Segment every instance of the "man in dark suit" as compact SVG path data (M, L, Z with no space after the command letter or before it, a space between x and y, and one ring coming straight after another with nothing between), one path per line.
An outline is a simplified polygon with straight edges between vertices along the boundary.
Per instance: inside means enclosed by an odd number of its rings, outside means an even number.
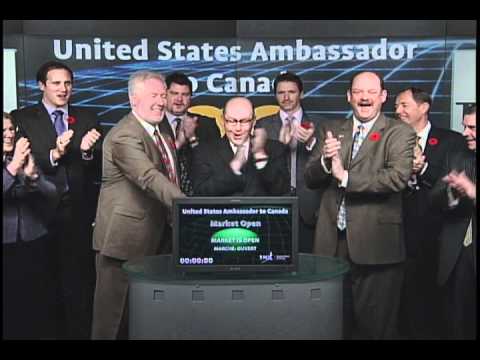
M160 124L161 128L175 140L180 173L180 184L182 191L187 195L193 195L193 190L191 177L193 153L200 142L205 143L213 142L220 138L220 133L219 129L216 125L215 119L193 114L187 111L191 104L192 92L192 83L188 77L182 73L176 72L166 76L167 92L167 101L164 121Z
M311 253L313 246L314 228L316 220L316 213L319 206L321 193L317 190L310 189L305 185L304 174L305 165L312 153L313 148L317 144L318 130L323 119L309 117L301 105L301 100L303 96L303 83L297 75L287 72L283 72L274 79L274 91L280 110L278 114L262 119L256 123L256 128L264 128L267 132L269 139L280 140L288 150L287 160L290 171L290 177L291 195L299 197L299 252Z
M285 147L277 141L267 139L267 135L264 129L257 129L252 133L255 119L253 105L247 98L241 97L231 98L225 105L224 116L225 136L213 143L202 143L194 154L193 161L193 176L194 194L201 196L277 196L287 194L289 189L288 174Z
M443 312L446 317L446 336L450 339L476 339L476 312L477 304L476 299L477 287L476 264L477 241L476 178L476 104L467 108L464 114L463 122L464 130L463 134L467 144L468 150L449 154L446 161L444 176L438 180L430 194L431 203L434 208L443 210L445 217L440 227L439 243L440 247L439 252L438 283L442 288L444 297Z
M457 151L465 147L465 142L461 134L450 130L437 127L430 122L428 117L432 102L430 95L421 89L414 87L410 87L399 92L395 100L395 110L398 118L413 127L417 135L417 145L413 162L413 172L406 189L403 193L404 206L403 210L407 256L404 284L402 294L400 317L400 327L404 336L413 339L429 339L442 337L439 331L441 322L440 295L436 280L438 256L438 236L442 217L432 209L428 207L428 193L442 174L447 154L453 151Z
M37 81L43 94L42 99L38 104L14 111L12 115L18 123L21 136L27 137L31 144L32 152L40 168L56 185L61 199L58 207L52 216L53 220L49 227L49 231L52 235L52 264L57 267L59 285L58 314L59 323L58 336L64 338L85 339L89 337L94 281L93 253L90 246L93 215L91 207L87 200L95 190L93 177L101 159L100 129L95 115L86 110L69 105L69 101L72 94L73 80L73 72L64 64L52 61L41 66L37 73Z
M122 119L107 135L104 142L103 163L103 174L94 232L93 247L96 252L97 279L95 291L92 339L128 339L128 276L121 268L126 261L171 251L171 238L167 236L173 198L184 197L179 188L179 179L173 140L168 134L162 132L158 125L163 121L166 98L166 84L162 75L148 71L139 71L131 75L128 87L132 111Z
M353 109L353 118L332 121L324 125L318 139L320 146L316 147L305 168L305 181L309 187L324 189L317 222L314 251L317 255L338 256L348 260L351 265L351 273L346 278L344 300L346 321L351 317L350 301L353 300L353 316L357 330L354 337L370 339L388 339L397 337L397 320L401 287L403 278L403 263L405 259L405 249L402 218L402 192L406 186L412 170L413 150L415 142L415 134L412 128L402 122L387 118L380 110L388 95L380 75L370 72L362 72L353 76L346 96ZM348 321L345 325L346 337L350 337Z

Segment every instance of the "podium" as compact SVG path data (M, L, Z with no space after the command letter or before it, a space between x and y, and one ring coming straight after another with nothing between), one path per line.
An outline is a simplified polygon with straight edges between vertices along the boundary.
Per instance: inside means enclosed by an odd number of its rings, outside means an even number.
M170 255L165 255L146 257L141 260L126 262L123 268L128 273L130 285L129 300L129 339L193 339L197 340L216 339L235 340L242 339L341 339L343 330L343 276L349 269L349 265L341 259L307 254L299 254L298 270L294 273L247 273L243 274L221 273L174 273Z

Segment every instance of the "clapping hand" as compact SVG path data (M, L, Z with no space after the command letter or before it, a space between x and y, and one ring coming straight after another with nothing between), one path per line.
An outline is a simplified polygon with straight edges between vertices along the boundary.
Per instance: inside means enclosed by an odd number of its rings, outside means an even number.
M100 139L101 135L97 130L93 128L84 135L81 142L80 149L85 152L91 150L97 141Z
M460 197L467 197L471 199L476 199L476 187L475 183L470 180L466 175L464 171L458 173L457 171L453 170L446 176L441 179L451 187L458 193Z
M245 146L243 145L239 145L235 154L230 163L230 166L233 171L237 173L240 172L241 169L247 161L247 158L245 154Z
M27 138L23 137L17 140L15 147L14 154L11 161L8 165L7 168L11 174L15 176L18 172L24 165L27 159L27 158L31 151L29 142Z

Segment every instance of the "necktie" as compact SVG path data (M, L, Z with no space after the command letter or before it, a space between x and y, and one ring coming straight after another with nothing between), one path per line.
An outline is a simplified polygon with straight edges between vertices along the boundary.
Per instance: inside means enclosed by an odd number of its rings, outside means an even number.
M178 117L174 119L173 122L175 134L175 137L178 137L178 133L180 128L181 118Z
M192 196L193 194L193 187L191 181L189 177L188 168L188 163L187 158L186 147L182 147L181 149L178 149L177 154L180 182L180 188L185 195ZM180 126L182 119L178 117L172 121L175 137L179 137Z
M175 166L171 161L164 143L163 142L160 135L157 130L155 130L154 135L158 149L159 149L162 157L162 160L167 170L169 181L178 186L178 179L176 175ZM171 151L172 156L173 155L173 151Z
M56 110L52 112L52 114L54 117L54 125L56 130L57 136L61 135L62 133L66 131L65 125L63 121L63 114L64 114L62 110Z
M289 145L290 147L290 175L291 195L295 194L296 186L296 177L297 165L296 167L297 159L297 148L298 142L296 138L292 137ZM290 116L286 118L287 126L287 130L290 131L294 126L295 116Z
M409 187L410 188L414 190L419 190L420 188L418 184L417 174L412 174L410 178L407 183ZM414 149L414 156L416 156L419 152L422 153L424 152L420 143L421 138L422 137L418 136L416 138L416 143Z
M351 156L351 160L353 160L357 154L364 139L365 139L365 135L364 126L360 124L357 131L354 136ZM337 225L338 229L343 230L346 228L346 214L345 197L343 197L339 210L337 217Z

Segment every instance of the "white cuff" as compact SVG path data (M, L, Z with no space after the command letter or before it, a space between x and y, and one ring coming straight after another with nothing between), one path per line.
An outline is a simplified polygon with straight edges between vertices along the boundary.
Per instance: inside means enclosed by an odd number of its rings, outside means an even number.
M53 159L53 155L52 155L54 150L52 148L50 151L50 161L51 165L55 167L58 166L58 160L56 163Z
M345 170L345 175L341 182L340 182L338 186L344 188L348 187L347 186L348 180L348 171Z
M322 154L321 160L321 164L323 168L326 173L330 174L332 173L331 169L329 170L325 164L324 160L324 156Z
M317 141L316 137L314 137L312 143L308 146L306 146L306 150L310 152L311 150L312 152L312 150L315 145Z
M428 166L428 162L425 162L425 163L421 171L420 170L420 175L423 175L425 172Z

